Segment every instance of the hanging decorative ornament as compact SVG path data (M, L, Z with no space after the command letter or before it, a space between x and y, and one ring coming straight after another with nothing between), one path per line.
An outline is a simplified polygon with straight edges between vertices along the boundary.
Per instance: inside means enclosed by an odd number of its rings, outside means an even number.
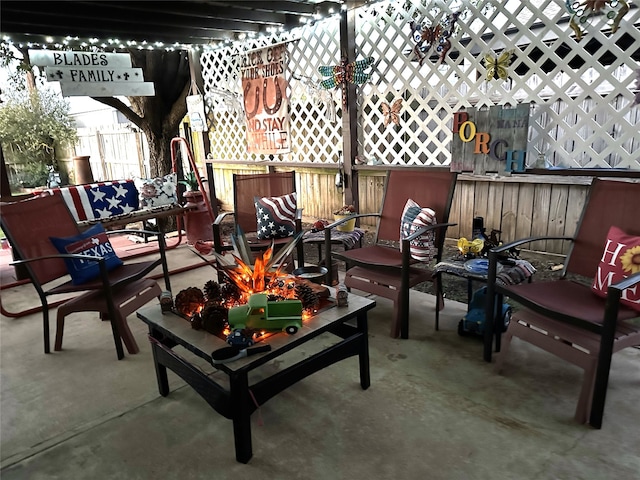
M582 26L587 23L592 15L608 8L610 10L606 12L606 18L611 21L611 33L615 33L619 29L619 24L622 19L629 11L629 6L627 0L585 0L581 1L565 0L565 7L571 15L569 24L576 36L576 41L580 41L585 33Z
M411 34L413 40L416 44L411 51L419 58L419 63L421 66L433 48L439 56L439 62L444 63L448 52L451 48L451 43L449 39L453 34L455 30L455 25L461 12L455 12L448 15L438 24L434 26L427 26L421 23L414 22L410 22Z
M338 87L342 88L343 107L346 105L346 88L348 83L360 85L365 83L369 80L371 73L363 73L368 67L372 65L374 61L374 57L369 57L362 60L347 63L347 59L343 57L339 65L331 66L322 66L318 67L318 71L325 77L331 77L321 81L320 86L325 89L332 89Z
M307 94L314 104L326 107L325 116L330 122L335 123L337 119L335 103L331 91L320 88L318 81L306 76L293 74L292 77L297 80L298 80L305 86Z
M210 88L208 93L205 97L211 107L215 102L213 101L221 101L225 109L234 114L238 122L242 125L244 124L244 109L242 101L240 98L239 94L227 90L223 90L214 88Z
M492 53L485 54L484 58L485 66L487 71L486 76L486 82L495 79L507 80L509 76L508 68L511 62L511 58L514 53L513 49L508 51L504 51L499 55Z
M402 98L397 98L390 106L387 102L382 102L381 107L383 113L384 119L384 125L386 126L392 123L399 125L399 113L402 106L403 100Z
M635 71L636 75L636 84L635 86L637 90L634 101L632 105L640 105L640 69L636 69Z

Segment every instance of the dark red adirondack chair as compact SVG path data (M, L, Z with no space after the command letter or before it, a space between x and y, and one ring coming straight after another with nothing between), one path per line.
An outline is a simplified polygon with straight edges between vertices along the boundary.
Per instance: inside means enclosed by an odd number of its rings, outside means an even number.
M572 242L559 280L506 285L495 283L498 255L512 247L548 237L538 237L519 240L491 250L489 256L488 298L498 295L497 303L501 304L501 296L507 296L525 307L515 313L506 333L506 340L499 358L498 368L502 367L513 335L529 342L585 369L585 377L575 416L581 422L587 421L596 428L601 429L612 354L620 349L640 344L640 311L619 301L640 290L640 273L637 269L640 264L640 246L628 250L630 271L626 279L608 287L606 298L599 297L592 291L591 286L604 256L610 227L616 226L630 236L640 237L640 224L638 210L640 206L640 182L594 179L575 236L566 239ZM491 360L493 325L485 333L485 359ZM487 303L487 318L494 318L494 301ZM498 334L496 338L498 351L500 347ZM635 318L635 323L628 321Z
M403 168L389 171L386 180L382 207L380 213L372 215L378 216L375 244L342 252L331 252L330 228L349 219L344 219L325 228L325 245L327 265L331 265L332 256L347 262L348 268L345 279L346 286L378 295L394 301L394 314L390 333L392 337L408 338L409 326L409 289L422 282L437 281L431 266L414 259L410 254L410 241L430 231L435 232L435 262L440 261L447 227L451 225L448 221L457 175L445 168L425 168ZM412 199L422 207L426 207L435 211L437 224L417 230L409 237L402 240L402 252L398 247L388 244L393 241L396 246L400 241L400 224L403 211L408 199ZM443 298L437 298L437 309L443 307ZM371 216L371 214L359 214L355 217Z
M233 174L234 211L222 213L215 219L213 226L214 248L216 252L220 253L234 249L230 239L223 236L221 230L221 224L224 218L230 215L234 216L235 232L239 226L244 234L252 251L260 252L265 250L271 246L271 240L257 239L257 222L255 198L268 197L278 197L296 192L296 185L295 171L274 172L259 174ZM298 208L295 215L295 233L302 232L302 210ZM303 264L304 257L302 241L297 244L297 257L299 265ZM277 238L273 240L276 249L288 243L291 238Z
M44 353L50 353L49 312L48 297L55 296L66 299L58 308L56 351L61 349L64 317L71 312L92 311L98 312L102 318L110 320L118 359L124 358L122 343L123 339L130 353L137 353L138 348L124 319L129 313L162 294L156 281L146 277L155 267L162 266L167 290L170 291L169 277L165 253L165 243L162 235L158 235L159 253L157 260L134 262L126 262L108 271L104 259L97 260L100 272L98 277L81 284L73 284L63 258L88 258L78 254L60 254L49 237L67 238L81 235L80 230L62 197L58 195L36 197L17 202L2 204L0 212L0 224L10 243L17 259L16 264L23 265L42 303L44 344ZM113 231L109 234L123 231Z

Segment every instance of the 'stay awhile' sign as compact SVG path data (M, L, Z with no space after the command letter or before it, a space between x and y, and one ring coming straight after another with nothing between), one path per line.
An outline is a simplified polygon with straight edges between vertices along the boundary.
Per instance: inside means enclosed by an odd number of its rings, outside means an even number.
M142 68L132 68L129 54L123 53L79 52L69 51L29 50L29 56L32 64L44 68L47 81L60 83L63 96L154 96L155 92L153 82L144 82Z
M458 172L469 171L478 174L483 174L487 172L495 172L503 174L525 171L529 114L530 104L520 104L513 108L494 106L486 110L470 109L454 113L453 123L452 158L450 170Z
M285 76L288 68L288 63L286 53L286 45L280 44L251 51L244 54L241 59L241 71L243 95L247 129L247 149L249 153L266 154L281 154L290 152L290 128L287 91L288 83Z

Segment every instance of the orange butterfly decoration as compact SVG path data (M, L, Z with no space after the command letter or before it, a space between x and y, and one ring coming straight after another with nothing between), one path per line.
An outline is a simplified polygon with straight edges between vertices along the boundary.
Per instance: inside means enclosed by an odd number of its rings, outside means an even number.
M398 97L390 106L387 102L382 102L382 110L384 117L384 125L386 126L392 122L399 126L399 113L402 105L403 99Z

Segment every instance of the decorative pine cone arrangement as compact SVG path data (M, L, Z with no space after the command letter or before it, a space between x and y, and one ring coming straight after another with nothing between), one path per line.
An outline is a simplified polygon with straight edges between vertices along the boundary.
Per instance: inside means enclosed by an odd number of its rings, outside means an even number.
M176 311L182 315L188 318L194 315L205 302L204 294L198 287L189 287L181 291L177 294L174 303Z
M300 283L295 286L295 293L297 298L301 301L303 309L308 310L313 310L318 307L319 303L319 297L315 291L309 286L305 284Z

